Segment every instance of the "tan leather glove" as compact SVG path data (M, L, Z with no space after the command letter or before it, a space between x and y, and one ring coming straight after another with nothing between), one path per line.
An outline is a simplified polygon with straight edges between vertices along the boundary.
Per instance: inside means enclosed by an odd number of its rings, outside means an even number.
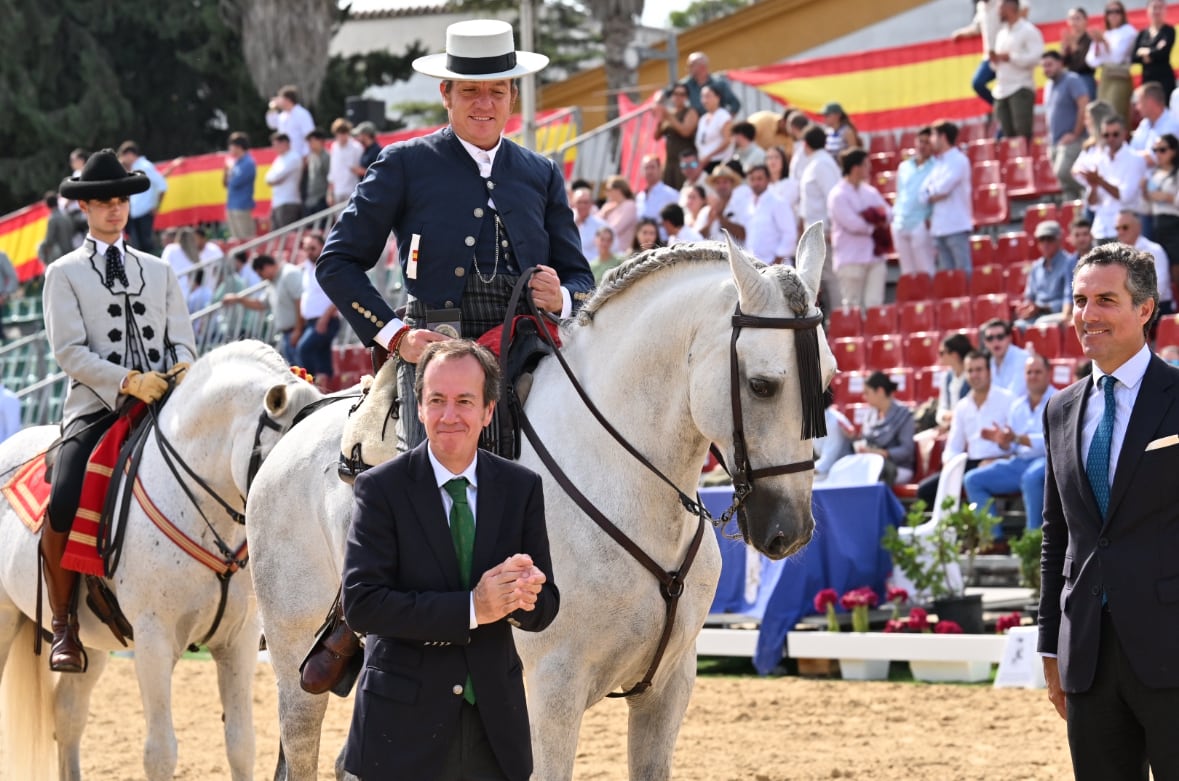
M154 403L164 396L169 388L169 383L165 376L158 372L151 372L143 373L136 371L131 371L124 380L121 390L124 394L134 397L146 403Z
M190 365L188 362L178 362L167 371L164 376L171 379L174 385L179 385L185 377Z

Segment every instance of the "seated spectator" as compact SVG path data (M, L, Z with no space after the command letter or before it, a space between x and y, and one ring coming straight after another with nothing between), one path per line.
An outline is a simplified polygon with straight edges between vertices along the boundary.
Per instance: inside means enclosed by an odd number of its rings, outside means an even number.
M589 265L596 284L600 284L605 274L608 270L617 266L625 259L626 255L614 252L615 237L612 229L608 226L604 226L596 233L596 255L588 259Z
M1060 322L1065 301L1071 293L1071 278L1076 259L1063 249L1060 224L1053 220L1048 220L1038 224L1035 230L1035 238L1042 255L1032 266L1027 279L1023 298L1015 303L1014 308L1017 319L1015 326L1025 330L1032 322L1043 321Z
M1077 216L1070 227L1070 240L1073 250L1072 256L1074 268L1077 260L1083 257L1093 249L1094 245L1090 222L1083 216ZM1061 314L1061 321L1065 323L1071 323L1073 307L1072 296L1072 276L1067 279L1069 284Z
M652 218L643 218L638 221L631 249L632 254L657 247L664 246L660 240L660 225Z
M685 215L683 210L676 202L665 206L661 212L662 230L668 237L667 246L674 246L679 243L698 241L702 241L703 237L694 229L685 224Z
M1133 105L1142 118L1133 133L1128 143L1131 149L1143 157L1150 169L1159 163L1152 150L1160 138L1166 134L1179 135L1179 117L1169 110L1163 88L1159 83L1147 81L1136 88L1132 94Z
M831 256L845 308L861 308L881 305L884 301L886 270L883 253L891 249L891 243L884 249L878 235L879 230L887 236L890 209L883 197L869 182L870 162L866 150L852 147L841 154L843 177L828 194L827 208L831 230Z
M1010 451L982 434L985 427L1009 425L1009 414L1015 399L1014 395L992 383L990 366L986 352L974 350L967 355L965 361L967 380L970 386L970 393L956 404L942 459L945 464L962 452L967 454L966 470L969 472L992 461L1010 457ZM933 474L919 483L918 498L925 502L927 509L933 509L941 474Z
M595 256L595 236L600 228L607 226L607 223L595 214L595 205L590 188L577 188L572 193L571 204L574 214L574 221L580 235L582 255L588 258Z
M1170 260L1164 248L1142 235L1142 225L1136 213L1129 210L1123 210L1117 216L1116 228L1118 241L1150 255L1154 258L1157 280L1157 286L1159 297L1157 308L1160 315L1172 314L1175 310L1170 274Z
M939 389L937 412L938 427L943 430L948 429L953 417L953 411L958 401L966 397L970 389L965 372L965 358L975 348L964 334L957 333L944 338L939 348L939 363L947 368L942 377Z
M744 121L733 125L732 134L734 149L732 157L739 161L744 171L748 172L755 166L763 164L765 160L765 151L755 143L756 130L751 123Z
M708 199L709 213L706 228L702 232L706 238L718 240L723 238L722 230L727 231L737 242L744 242L746 238L746 226L749 220L751 193L749 188L743 186L743 173L736 162L731 161L717 167L709 176L708 183L714 190Z
M965 477L964 484L968 502L983 507L996 496L1021 491L1027 517L1026 528L1035 529L1042 527L1043 515L1045 448L1044 444L1043 415L1047 402L1056 391L1050 382L1051 366L1045 357L1033 354L1028 357L1025 367L1025 381L1028 392L1016 400L1011 408L1007 425L992 424L984 426L979 435L1014 455L1008 459L995 461L972 471ZM1001 516L992 503L989 513L998 520ZM1001 540L1001 526L995 525L995 540Z
M914 437L915 433L915 422L913 413L907 406L893 400L893 395L898 387L885 372L875 371L865 380L863 396L870 409L861 427L861 438L855 442L853 448L856 453L873 453L881 455L885 460L881 481L889 485L910 482L914 475L915 453Z
M980 329L981 345L991 354L990 364L991 380L994 385L1008 391L1014 399L1026 394L1027 390L1024 381L1024 369L1028 353L1012 344L1012 327L1010 323L994 317L982 325Z
M598 211L598 217L605 221L612 229L615 241L614 252L619 253L625 252L633 242L633 236L638 214L635 198L625 178L614 174L605 180L606 201Z
M642 159L641 168L644 181L644 187L635 197L636 213L638 217L658 220L659 214L664 205L670 203L677 202L680 196L680 192L664 183L662 179L662 164L660 158L656 155L647 155Z

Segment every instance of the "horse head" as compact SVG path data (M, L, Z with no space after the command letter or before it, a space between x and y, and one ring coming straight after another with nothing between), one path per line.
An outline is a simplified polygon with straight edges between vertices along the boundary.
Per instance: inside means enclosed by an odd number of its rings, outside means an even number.
M738 526L745 541L774 560L787 557L809 543L814 527L811 505L813 438L823 434L823 394L837 367L823 333L816 295L826 250L821 224L813 224L799 241L796 268L762 265L729 240L728 253L740 317L733 317L732 329L723 329L724 347L719 352L724 355L723 369L714 362L694 380L694 397L707 407L712 430L704 432L720 447L733 474Z

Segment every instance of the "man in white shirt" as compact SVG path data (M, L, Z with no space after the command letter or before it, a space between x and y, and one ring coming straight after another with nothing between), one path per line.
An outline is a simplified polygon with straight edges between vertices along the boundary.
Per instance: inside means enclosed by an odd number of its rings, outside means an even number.
M957 148L958 126L951 122L943 121L933 126L934 167L921 188L919 198L922 203L931 204L930 233L935 240L937 269L963 269L969 273L972 268L969 236L973 226L971 191L971 165L969 159Z
M1016 398L1027 393L1024 376L1024 370L1028 352L1012 344L1012 327L1009 322L996 318L985 322L980 329L980 345L990 353L990 371L992 384L1009 392Z
M636 207L639 218L650 218L658 221L663 207L669 204L678 202L681 193L662 181L663 163L657 155L648 155L642 159L642 170L645 188L635 195ZM585 256L592 257L592 251Z
M581 243L582 253L584 257L596 257L596 233L603 227L607 226L606 222L594 214L595 206L592 193L588 188L579 188L573 191L571 198L571 204L574 214L574 222L578 229Z
M334 137L334 141L329 151L329 163L327 200L330 205L348 200L359 181L359 164L364 148L352 135L352 125L347 119L339 118L331 124L331 131Z
M1143 157L1149 170L1158 166L1152 151L1155 144L1163 134L1179 135L1179 118L1167 107L1164 89L1156 82L1146 82L1136 88L1132 96L1133 106L1142 117L1129 142L1130 148Z
M1161 315L1173 314L1175 307L1171 283L1169 258L1162 246L1142 236L1142 226L1137 214L1128 210L1123 210L1118 215L1116 226L1118 241L1133 247L1152 256L1154 260L1159 293L1158 310Z
M340 326L338 311L316 278L316 265L324 245L324 236L316 230L304 235L301 246L305 258L302 264L302 288L297 329L302 331L295 351L300 365L316 377L332 377L334 371L331 347Z
M302 160L292 147L292 141L283 133L279 132L272 135L271 140L277 154L265 177L265 181L272 188L271 201L271 230L276 230L297 221L302 216L302 201L299 187L302 168Z
M953 32L952 40L957 41L963 37L982 36L982 59L972 79L971 85L976 94L990 106L994 106L995 100L988 86L996 77L990 56L995 45L1000 24L999 13L1000 0L979 0L975 4L976 12L970 24ZM1021 12L1026 18L1028 12L1027 0L1020 0Z
M257 276L268 283L264 297L249 297L236 293L229 293L222 298L222 303L230 306L239 304L248 309L259 311L269 310L271 314L276 348L290 364L295 365L298 361L295 348L301 335L296 329L302 295L302 271L297 267L277 260L272 256L261 254L252 259L251 266Z
M1037 27L1021 16L1019 0L1001 0L999 8L1000 27L989 59L996 73L996 81L993 93L995 101L995 115L1006 137L1024 136L1030 143L1033 133L1033 116L1035 100L1035 70L1044 50L1043 38Z
M1140 191L1146 172L1146 161L1140 156L1135 154L1126 143L1126 133L1124 121L1115 116L1103 122L1101 130L1105 148L1092 155L1082 155L1073 168L1073 176L1086 185L1086 202L1094 212L1092 232L1098 244L1114 240L1117 234L1115 226L1118 214L1123 208L1139 212Z
M1016 396L992 383L987 353L976 350L966 356L965 369L971 393L956 403L942 459L945 464L960 453L967 453L967 472L994 460L1009 458L1011 453L998 443L981 435L986 427L1005 427L1009 425L1009 415ZM934 474L921 481L918 490L918 496L930 509L935 501L940 474Z
M703 240L703 236L693 228L684 224L685 218L683 208L677 203L665 205L660 216L662 230L668 235L667 246L675 246L676 244Z
M775 264L793 260L798 237L797 228L797 218L790 204L777 196L769 187L769 170L764 164L752 167L747 174L747 182L753 195L751 215L746 232L746 246L755 257L764 262Z
M306 138L315 128L314 121L309 111L299 103L298 89L292 85L287 85L280 88L277 95L271 100L265 118L268 127L287 136L290 140L292 149L300 161L305 157L309 150Z

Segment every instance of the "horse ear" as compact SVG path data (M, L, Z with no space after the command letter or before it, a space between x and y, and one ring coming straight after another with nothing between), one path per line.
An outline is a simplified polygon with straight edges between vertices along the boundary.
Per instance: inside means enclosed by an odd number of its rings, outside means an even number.
M288 403L288 397L286 385L278 384L268 389L265 398L265 404L267 412L271 417L280 417L286 410Z
M738 292L738 300L744 311L751 312L756 311L764 305L766 293L765 281L751 260L733 240L728 231L723 231L725 237L731 270Z
M822 221L811 224L801 237L797 248L795 268L802 278L809 291L814 297L813 303L817 302L817 295L820 284L822 271L826 258L826 244Z

